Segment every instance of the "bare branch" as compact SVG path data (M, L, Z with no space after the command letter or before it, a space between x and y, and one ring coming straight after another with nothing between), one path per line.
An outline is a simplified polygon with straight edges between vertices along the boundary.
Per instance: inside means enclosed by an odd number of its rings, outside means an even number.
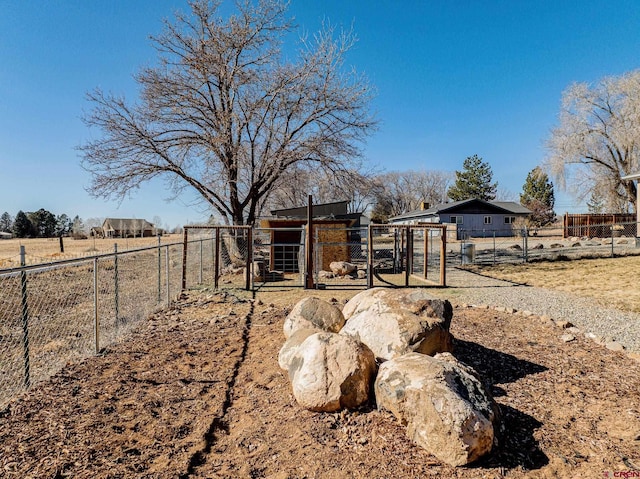
M194 189L221 215L234 224L252 223L262 204L289 173L305 169L336 173L352 171L357 167L362 143L375 127L375 121L369 112L372 90L365 78L353 71L343 71L344 58L356 40L351 32L337 34L331 27L323 27L312 43L304 42L297 62L283 61L280 49L284 35L292 30L292 23L286 16L286 4L279 0L242 1L237 4L237 13L224 20L219 15L220 1L194 0L189 14L177 14L174 22L166 22L164 32L153 39L160 59L157 66L144 69L135 77L141 88L139 104L130 104L121 98L96 90L87 96L94 109L84 120L87 125L100 131L101 136L80 146L83 167L92 173L91 191L95 196L122 198L153 177L165 177L175 194L185 187Z

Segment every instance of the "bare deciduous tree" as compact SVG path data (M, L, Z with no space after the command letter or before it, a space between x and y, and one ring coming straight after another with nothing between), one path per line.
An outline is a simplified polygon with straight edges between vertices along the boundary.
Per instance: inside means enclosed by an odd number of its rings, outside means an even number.
M379 186L376 197L376 205L373 216L375 220L382 221L390 217L399 215L419 208L423 202L433 205L445 202L448 190L453 178L452 174L447 172L423 170L419 171L410 170L398 172L391 172L378 176L378 182Z
M361 143L376 125L369 109L372 90L364 77L344 67L345 56L355 41L353 33L336 34L331 27L326 26L310 40L303 38L298 61L286 61L281 51L283 39L294 28L286 16L286 5L280 0L260 0L256 5L248 1L238 2L236 14L224 20L219 16L220 1L198 0L191 2L191 15L178 14L174 23L165 22L165 33L153 39L159 55L159 66L144 69L135 77L141 88L140 102L132 105L120 97L96 90L88 95L93 108L85 119L86 125L100 129L102 136L81 146L82 164L92 175L91 192L98 197L124 198L142 182L157 177L165 178L176 195L186 187L195 190L226 223L253 224L262 203L286 172L302 164L325 172L357 168Z
M306 205L308 201L308 195L312 195L314 203L326 203L345 200L349 200L348 211L352 213L366 211L372 204L379 184L373 176L363 171L355 170L343 170L330 175L321 170L295 168L283 175L278 187L273 190L269 197L267 206L269 210L297 207Z
M583 83L572 84L563 94L559 125L552 132L547 144L550 154L547 160L547 166L561 185L568 189L580 199L586 199L594 192L614 211L625 211L636 202L636 185L631 181L622 181L620 177L637 172L639 165L640 149L640 69L621 76L605 78L593 86Z

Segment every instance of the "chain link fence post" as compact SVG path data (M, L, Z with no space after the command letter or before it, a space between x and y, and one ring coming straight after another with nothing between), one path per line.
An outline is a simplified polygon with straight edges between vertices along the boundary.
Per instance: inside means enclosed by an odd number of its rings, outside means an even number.
M93 263L93 288L94 296L93 300L94 304L94 330L95 352L98 355L100 351L99 317L98 308L98 258L94 256Z
M27 285L27 274L24 268L26 265L26 260L25 245L20 245L20 264L22 268L20 273L21 283L21 303L22 311L23 347L24 373L24 384L26 388L29 388L31 383L30 376L30 357L29 334L29 317L28 308Z
M493 235L493 264L495 267L496 263L496 233L494 230Z
M615 239L614 241L615 235L614 237L615 227L615 223L613 223L610 229L611 231L611 258L613 258L615 257L614 250L614 245Z
M215 245L214 268L214 288L218 290L219 283L220 261L219 263L220 253L220 237L221 231L219 227L215 227Z
M114 245L114 289L115 311L115 319L116 335L119 321L119 284L118 261L118 246L116 242Z
M203 282L203 239L200 239L199 246L199 284L201 285Z
M162 261L162 257L161 238L158 234L157 261L158 266L157 273L157 303L160 304L161 302L161 283Z
M165 251L166 278L166 301L167 307L169 307L171 302L170 297L170 272L169 247L167 244Z

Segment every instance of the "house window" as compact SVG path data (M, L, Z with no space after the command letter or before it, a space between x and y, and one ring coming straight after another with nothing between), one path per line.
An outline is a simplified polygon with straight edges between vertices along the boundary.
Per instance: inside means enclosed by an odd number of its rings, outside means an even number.
M489 225L492 224L492 217L490 216L484 216L484 223L485 225Z
M505 216L504 219L504 223L507 224L511 224L515 223L516 216Z
M450 218L450 222L452 223L459 224L463 224L463 216L451 216Z

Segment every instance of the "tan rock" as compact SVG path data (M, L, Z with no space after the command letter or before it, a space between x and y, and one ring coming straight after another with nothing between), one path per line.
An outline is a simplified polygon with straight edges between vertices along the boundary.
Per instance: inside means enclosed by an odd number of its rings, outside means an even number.
M349 275L357 271L357 265L343 261L337 261L335 262L331 262L329 266L331 270L335 275L340 276L344 276Z
M291 359L298 348L309 336L318 332L317 330L309 329L301 329L294 332L286 341L279 352L278 361L280 368L288 371Z
M403 424L407 425L407 434L416 443L445 463L455 466L466 465L489 453L493 447L497 406L472 369L456 360L451 354L445 353L431 357L415 353L411 353L386 362L381 365L375 384L375 391L378 408L388 410Z
M305 339L300 345L290 359L288 373L291 381L294 397L301 406L314 411L337 411L343 408L355 408L367 402L376 371L375 356L365 345L350 337L333 333L315 333Z
M621 352L625 350L625 346L620 343L616 341L607 341L605 345L606 348L612 351Z
M449 331L453 310L449 302L430 297L426 291L420 289L394 290L375 288L358 294L347 303L343 309L347 321L340 333L351 336L366 344L378 358L387 360L411 352L418 352L429 355L452 350L452 338Z
M337 306L316 297L307 297L298 302L291 310L284 322L283 329L286 338L289 338L295 331L303 329L312 329L318 331L337 332L341 329L345 322L342 312Z

